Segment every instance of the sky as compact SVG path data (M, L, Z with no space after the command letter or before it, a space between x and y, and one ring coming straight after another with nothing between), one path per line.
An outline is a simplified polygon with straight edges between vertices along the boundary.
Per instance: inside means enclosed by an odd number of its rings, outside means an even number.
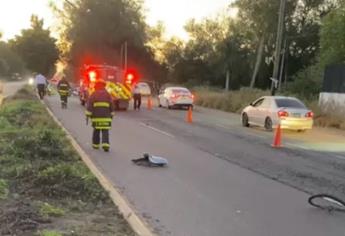
M147 23L150 25L155 25L160 20L165 24L167 36L169 37L174 35L183 38L187 37L186 33L183 28L187 20L192 18L201 19L204 17L211 16L228 6L232 0L145 0L145 7L147 19ZM28 28L30 25L30 15L35 14L44 19L46 27L51 27L54 23L54 17L49 7L49 0L0 0L0 30L2 33L5 40L9 39L20 33L21 29ZM54 0L57 2L61 2L64 0Z

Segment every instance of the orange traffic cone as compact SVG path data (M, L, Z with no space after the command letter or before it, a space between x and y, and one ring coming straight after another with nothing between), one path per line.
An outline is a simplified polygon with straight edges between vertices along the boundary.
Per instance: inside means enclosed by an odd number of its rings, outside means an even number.
M277 148L281 147L282 146L281 143L281 126L282 125L278 124L275 134L274 140L272 146L272 147Z
M193 123L193 120L192 107L190 106L187 113L187 117L186 121L189 123Z
M150 95L148 98L147 104L147 108L148 110L152 110L152 101Z

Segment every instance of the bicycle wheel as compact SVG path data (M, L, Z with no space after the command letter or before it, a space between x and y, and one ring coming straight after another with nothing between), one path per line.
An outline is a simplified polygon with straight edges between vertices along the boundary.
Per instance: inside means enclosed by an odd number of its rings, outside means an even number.
M310 204L315 207L326 210L330 211L338 211L345 212L345 202L333 196L326 194L319 194L311 196L308 200L309 204Z

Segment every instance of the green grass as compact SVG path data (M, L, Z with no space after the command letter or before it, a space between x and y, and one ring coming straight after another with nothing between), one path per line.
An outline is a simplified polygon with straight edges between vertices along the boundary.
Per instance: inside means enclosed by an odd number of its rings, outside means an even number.
M38 191L45 196L58 199L68 197L73 199L96 203L108 199L107 194L76 153L62 130L55 123L47 113L43 105L33 98L29 88L24 88L15 95L16 98L6 101L4 105L0 108L0 178L10 179L14 187L20 189L26 187L33 191Z
M37 235L42 236L63 236L63 234L57 231L47 230L45 230L41 232Z
M7 198L9 194L9 187L7 181L3 179L0 179L0 199L2 200L7 199Z
M18 219L30 220L42 222L37 227L30 229L27 235L59 236L75 230L73 235L94 235L113 235L117 232L122 235L135 235L121 215L117 212L116 208L111 202L107 192L102 188L97 179L89 170L77 154L65 134L49 115L44 106L37 99L30 88L24 88L15 95L5 100L4 104L0 108L0 207L3 214L12 212L15 206L16 215ZM18 226L14 224L8 224L5 217L0 218L0 227L6 225L12 230L17 230ZM19 207L25 203L25 210ZM80 227L80 233L74 229ZM90 222L89 218L98 220ZM58 229L62 232L55 231L51 229ZM43 223L47 219L50 223ZM60 225L62 220L65 225ZM58 220L57 217L64 217Z
M50 204L45 202L46 203L42 203L40 207L40 214L44 217L60 217L65 215L65 210L61 208L57 207L54 206Z

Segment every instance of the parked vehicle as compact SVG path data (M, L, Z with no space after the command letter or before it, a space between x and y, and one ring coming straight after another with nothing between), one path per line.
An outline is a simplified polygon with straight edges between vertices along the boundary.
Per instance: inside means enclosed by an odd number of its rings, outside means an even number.
M181 107L179 108L186 107L193 107L193 103L194 97L190 91L186 88L182 87L168 87L166 88L161 90L158 97L159 101L159 107L166 107L169 109L176 107Z
M150 96L151 94L151 89L149 85L147 83L143 82L138 82L140 83L137 83L138 88L139 87L141 95L144 96Z
M258 99L245 108L242 112L242 125L246 127L252 125L264 127L266 130L270 131L274 128L280 123L282 129L288 129L300 131L304 131L312 129L313 123L313 112L306 107L301 101L296 98L292 97L276 96L266 96Z

